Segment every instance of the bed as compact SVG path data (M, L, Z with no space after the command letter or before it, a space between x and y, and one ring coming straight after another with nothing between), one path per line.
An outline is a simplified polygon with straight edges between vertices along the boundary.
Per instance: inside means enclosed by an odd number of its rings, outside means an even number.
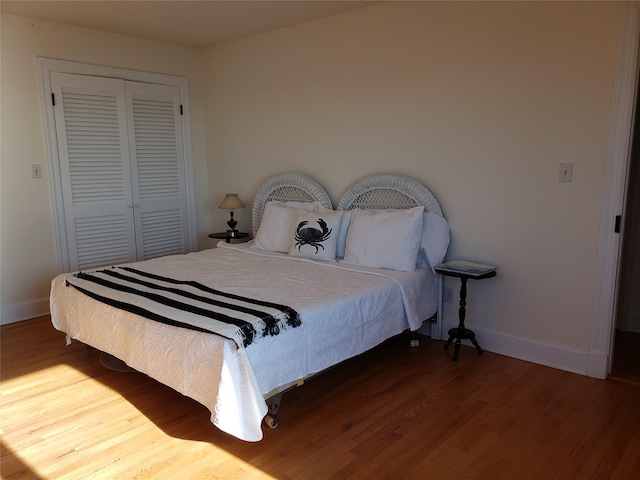
M50 301L53 326L66 334L67 342L75 339L120 359L130 366L206 406L211 411L211 422L221 430L247 442L262 440L262 422L267 417L274 426L281 394L293 386L404 331L415 331L437 310L436 277L432 267L444 257L449 241L449 230L438 203L426 187L411 178L395 174L374 174L355 180L334 209L328 194L318 183L305 175L288 173L272 176L260 187L253 204L253 241L242 244L218 243L217 248L56 277L52 282ZM146 290L141 298L132 299L130 282L135 282L135 290ZM213 333L211 323L225 324ZM225 323L232 309L232 326ZM184 304L189 297L189 309L175 305ZM225 316L209 304L224 309Z

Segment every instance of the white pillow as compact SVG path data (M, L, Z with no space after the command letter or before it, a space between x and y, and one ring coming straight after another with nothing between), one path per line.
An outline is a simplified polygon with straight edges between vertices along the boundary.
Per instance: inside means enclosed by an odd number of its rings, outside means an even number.
M383 211L374 211L356 210L352 211L351 220L346 241L344 262L346 263L375 268L384 268L411 272L415 271L422 233L424 207L419 206L410 209Z
M286 207L271 201L266 203L260 225L252 248L258 248L263 250L287 253L291 248L293 244L293 237L292 233L295 229L297 215L302 210Z
M435 266L442 262L446 254L448 246L450 242L450 231L448 223L446 219L440 215L424 212L422 236L417 263L417 267L429 267L433 270Z
M352 212L351 210L343 211L340 225L340 229L337 242L337 246L336 257L342 259L345 255L346 241L349 228L351 220Z
M320 212L303 212L299 213L296 223L296 227L292 230L293 244L289 252L289 255L310 258L323 261L335 261L336 257L336 249L342 212L329 211Z
M346 239L351 219L352 210L339 210L342 214L340 226L337 241L336 258L343 259L345 254ZM317 211L322 212L330 212L334 211L320 205Z

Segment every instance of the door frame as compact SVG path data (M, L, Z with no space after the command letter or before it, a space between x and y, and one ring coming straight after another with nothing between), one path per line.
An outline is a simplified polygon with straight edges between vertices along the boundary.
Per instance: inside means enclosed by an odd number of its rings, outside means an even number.
M618 54L618 65L615 83L610 135L606 166L599 247L596 275L590 349L587 356L587 376L605 379L612 369L614 333L617 305L617 294L620 269L622 235L615 232L615 217L624 213L626 197L635 105L635 98L638 82L638 63L640 32L639 11L635 4L623 3L621 14L621 30Z
M67 248L68 244L62 190L62 179L59 161L54 112L52 101L51 73L55 72L111 78L145 83L177 86L180 90L180 99L182 107L183 144L185 163L185 176L187 195L187 211L189 234L189 251L197 251L196 217L194 184L188 82L186 77L138 71L41 57L37 57L37 64L39 75L42 108L44 120L45 140L50 177L56 247L59 273L69 272L70 260Z

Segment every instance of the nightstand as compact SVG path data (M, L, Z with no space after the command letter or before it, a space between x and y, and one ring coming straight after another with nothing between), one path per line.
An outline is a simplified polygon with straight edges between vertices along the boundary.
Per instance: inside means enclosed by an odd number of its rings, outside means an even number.
M242 243L246 242L250 240L249 234L247 233L236 231L234 235L231 235L231 231L222 232L212 233L208 235L209 238L216 239L222 239L226 241L226 243Z
M465 327L464 323L466 312L466 294L467 296L466 284L468 279L480 280L496 276L496 266L481 264L465 261L450 261L435 266L434 270L441 275L461 278L461 283L459 309L459 322L458 327L450 329L448 333L448 339L444 346L446 350L455 338L456 342L453 355L452 360L457 362L460 348L461 340L467 339L471 341L480 356L483 352L477 341L473 331Z

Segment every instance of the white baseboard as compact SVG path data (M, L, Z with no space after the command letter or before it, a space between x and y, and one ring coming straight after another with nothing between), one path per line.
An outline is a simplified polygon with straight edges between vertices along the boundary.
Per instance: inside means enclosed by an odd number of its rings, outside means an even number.
M3 305L0 309L0 325L4 325L42 316L49 314L49 298L45 298L38 300L19 304Z
M609 371L609 355L605 352L589 352L587 360L587 370L586 375L590 377L598 378L603 379L607 378Z
M606 355L591 354L585 351L572 350L566 347L540 342L499 332L492 331L474 327L473 330L482 349L488 351L539 364L575 373L603 379L607 377ZM442 337L446 340L446 332L451 328L457 327L457 323L444 322L442 326ZM472 345L469 341L465 340L462 345Z

